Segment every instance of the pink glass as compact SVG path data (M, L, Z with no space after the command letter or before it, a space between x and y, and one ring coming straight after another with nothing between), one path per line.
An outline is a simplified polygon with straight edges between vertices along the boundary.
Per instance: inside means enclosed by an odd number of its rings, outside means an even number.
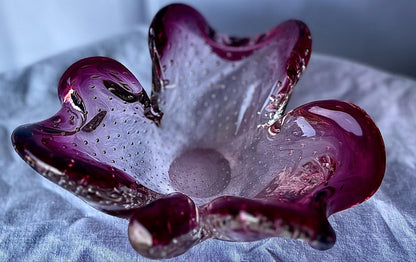
M316 101L299 107L285 114L285 108L294 87L309 61L311 50L311 37L307 26L300 21L290 20L261 35L250 38L235 38L214 32L198 12L188 6L176 4L165 7L155 17L149 29L149 45L153 66L153 84L150 98L137 80L122 64L109 58L93 57L76 62L63 75L59 83L58 92L62 107L58 113L45 121L19 127L13 133L12 140L16 150L25 161L46 178L68 190L103 212L130 219L128 233L131 244L142 255L153 258L164 258L180 255L196 244L210 238L229 241L252 241L270 237L287 237L306 240L314 249L329 249L335 244L335 234L327 219L330 215L363 202L375 193L383 179L385 168L385 150L380 132L369 116L360 108L352 104L336 100Z

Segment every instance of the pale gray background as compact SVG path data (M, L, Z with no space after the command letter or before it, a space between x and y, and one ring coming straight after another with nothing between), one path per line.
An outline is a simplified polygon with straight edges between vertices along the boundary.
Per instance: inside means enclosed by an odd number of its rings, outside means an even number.
M214 27L223 31L240 35L249 35L267 30L286 19L297 18L306 22L311 29L313 36L313 51L321 53L334 55L374 66L392 72L415 77L416 39L416 0L313 0L256 0L209 0L185 0L180 2L191 4L202 12ZM163 6L174 1L168 0L91 0L87 1L79 0L54 1L46 0L31 1L19 0L0 0L0 72L22 67L55 54L128 31L140 24L148 24L155 13Z

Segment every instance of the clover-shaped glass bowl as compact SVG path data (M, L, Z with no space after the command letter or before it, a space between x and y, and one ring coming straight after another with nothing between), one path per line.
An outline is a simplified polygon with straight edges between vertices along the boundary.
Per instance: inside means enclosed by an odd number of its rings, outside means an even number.
M215 32L198 12L188 6L176 4L165 7L155 17L149 29L149 47L153 65L153 81L151 98L147 95L137 79L121 64L109 58L98 57L86 58L74 64L62 75L57 92L63 107L58 113L45 121L17 128L11 137L16 150L24 160L45 177L83 199L101 211L130 219L128 233L131 244L142 255L154 258L172 257L181 254L196 244L209 238L231 241L251 241L270 237L281 236L307 240L314 249L329 249L335 242L335 234L326 217L362 202L375 193L383 178L385 167L385 152L382 138L377 127L363 110L349 103L333 100L311 102L284 114L285 108L294 86L308 63L311 52L311 37L307 26L300 21L290 20L263 34L250 38L235 38Z

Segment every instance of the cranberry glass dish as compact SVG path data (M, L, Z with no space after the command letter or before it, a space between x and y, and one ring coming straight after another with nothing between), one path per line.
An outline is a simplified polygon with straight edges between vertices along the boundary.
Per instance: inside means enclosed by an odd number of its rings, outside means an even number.
M311 52L311 37L307 26L300 21L290 20L263 34L250 38L236 38L215 32L197 11L185 5L175 4L164 8L156 15L149 29L149 47L153 65L152 93L149 97L139 82L123 65L109 58L99 57L86 58L75 63L63 74L58 87L58 95L63 107L58 113L44 121L19 127L12 134L12 141L17 152L32 167L47 179L68 190L98 209L109 214L130 219L128 234L132 246L142 255L153 258L164 258L180 255L196 244L209 238L230 241L252 241L270 237L287 237L306 240L315 249L328 249L335 244L335 234L327 219L330 215L363 202L375 193L383 179L385 167L385 150L380 132L369 116L361 108L349 103L335 100L315 101L285 113L285 108L295 85L308 63Z

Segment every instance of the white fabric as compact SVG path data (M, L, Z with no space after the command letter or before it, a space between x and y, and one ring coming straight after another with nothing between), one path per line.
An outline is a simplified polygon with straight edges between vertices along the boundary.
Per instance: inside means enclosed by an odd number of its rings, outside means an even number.
M411 80L339 59L313 54L309 65L294 92L288 109L316 100L329 99L339 99L357 104L368 112L379 127L384 138L387 154L387 168L384 180L378 192L365 203L332 216L330 221L337 234L337 244L329 251L316 251L301 241L279 238L274 238L251 243L232 243L210 240L198 245L185 254L171 260L176 261L352 261L408 261L416 259L416 195L413 188L416 183L416 138L413 133L416 128L416 82ZM60 107L57 97L57 83L65 69L80 58L98 55L112 57L127 66L149 92L150 82L150 61L147 45L147 28L142 28L125 35L89 47L76 50L38 63L25 69L0 75L0 171L0 261L146 261L131 248L127 238L127 227L128 221L106 215L90 207L79 199L43 178L33 170L14 152L10 140L11 131L19 125L44 119L55 113Z

